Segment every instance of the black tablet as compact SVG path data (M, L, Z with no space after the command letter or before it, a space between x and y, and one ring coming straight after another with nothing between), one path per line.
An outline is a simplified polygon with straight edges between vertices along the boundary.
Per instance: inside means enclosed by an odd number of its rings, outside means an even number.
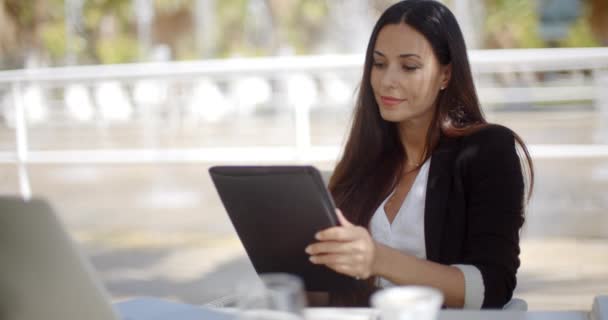
M332 199L324 184L319 171L311 166L218 166L210 168L209 172L225 208L252 263L257 273L284 272L298 275L303 279L306 289L310 291L325 291L348 287L353 283L353 279L338 273L324 266L312 264L309 260L309 255L305 253L305 247L314 242L316 232L339 224Z

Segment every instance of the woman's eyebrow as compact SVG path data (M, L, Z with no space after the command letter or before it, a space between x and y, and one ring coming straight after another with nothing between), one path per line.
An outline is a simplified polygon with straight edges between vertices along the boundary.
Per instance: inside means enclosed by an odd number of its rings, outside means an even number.
M411 53L403 53L405 54L400 54L399 57L402 58L414 57L421 58L419 55ZM385 57L385 56L382 52L375 50L374 49L374 54L381 55L379 56Z

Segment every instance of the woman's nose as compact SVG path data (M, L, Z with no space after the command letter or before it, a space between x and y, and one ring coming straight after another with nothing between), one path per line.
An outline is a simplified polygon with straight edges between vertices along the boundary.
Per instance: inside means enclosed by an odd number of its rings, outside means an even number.
M392 88L396 87L398 80L396 72L391 68L387 68L381 80L381 84L386 88Z

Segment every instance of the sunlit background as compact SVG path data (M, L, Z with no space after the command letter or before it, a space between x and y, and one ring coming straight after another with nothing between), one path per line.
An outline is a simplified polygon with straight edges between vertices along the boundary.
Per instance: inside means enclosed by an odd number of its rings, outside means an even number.
M135 296L155 296L199 305L230 294L240 281L256 276L206 172L215 164L310 164L331 172L346 136L370 30L380 13L395 1L375 0L0 0L0 193L49 198L70 231L87 252L114 300ZM515 295L528 301L530 310L590 310L593 296L608 293L608 53L608 3L604 0L445 0L457 16L466 39L480 98L488 120L511 127L528 143L536 166L536 184L522 236L522 261Z

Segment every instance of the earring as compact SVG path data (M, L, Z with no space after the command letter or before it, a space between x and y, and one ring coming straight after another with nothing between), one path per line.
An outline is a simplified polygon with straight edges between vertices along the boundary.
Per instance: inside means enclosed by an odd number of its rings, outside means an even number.
M443 86L439 88L441 89L439 90L443 90L447 87Z

